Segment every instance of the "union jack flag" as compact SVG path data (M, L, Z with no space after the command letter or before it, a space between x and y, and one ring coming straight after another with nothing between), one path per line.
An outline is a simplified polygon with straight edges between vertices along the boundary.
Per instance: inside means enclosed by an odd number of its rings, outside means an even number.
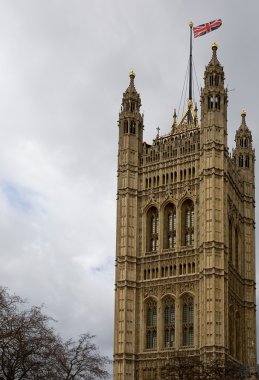
M193 27L194 38L198 37L210 32L219 28L222 24L222 20L220 19L219 19L197 26L198 27Z

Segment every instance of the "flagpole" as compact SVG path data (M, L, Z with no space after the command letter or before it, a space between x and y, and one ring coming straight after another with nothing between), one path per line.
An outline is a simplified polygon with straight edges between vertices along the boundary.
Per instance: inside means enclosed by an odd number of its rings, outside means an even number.
M190 32L190 47L189 70L189 101L192 101L192 33L193 23L191 22L189 22Z

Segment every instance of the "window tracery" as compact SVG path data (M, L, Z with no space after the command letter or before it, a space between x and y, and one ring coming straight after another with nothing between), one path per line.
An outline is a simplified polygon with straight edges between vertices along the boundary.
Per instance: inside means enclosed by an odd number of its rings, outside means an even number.
M176 209L174 205L173 204L169 204L165 209L164 218L164 248L167 249L174 248L176 243Z
M164 302L164 346L167 347L174 347L175 345L175 304L174 300L170 297L167 297Z
M183 241L183 245L190 246L194 244L194 206L192 200L188 200L183 204L182 209L182 217Z
M158 213L157 208L153 207L148 211L147 220L147 250L153 252L157 251L158 245L158 225L159 221L158 217Z
M149 349L155 349L157 346L157 305L155 301L156 300L151 299L147 301L146 306L146 348Z
M182 342L183 346L193 346L194 342L194 306L193 299L190 295L186 295L183 299L182 316Z

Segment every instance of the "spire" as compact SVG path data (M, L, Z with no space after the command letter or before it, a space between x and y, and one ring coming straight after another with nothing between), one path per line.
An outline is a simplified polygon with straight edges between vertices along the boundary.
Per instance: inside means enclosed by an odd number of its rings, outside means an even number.
M123 94L121 109L119 116L119 121L120 135L129 136L129 135L137 137L139 140L139 142L142 141L143 135L143 115L140 114L141 101L139 93L136 90L134 81L135 77L134 71L130 71L129 75L130 81L129 85Z
M136 76L134 71L132 69L129 74L130 82L128 87L124 93L123 92L122 106L122 110L124 111L128 111L132 112L140 110L141 102L140 96L136 90L134 81L135 77Z
M211 46L212 50L212 56L210 61L208 65L206 66L204 75L205 83L211 86L212 85L218 85L219 80L223 85L224 81L224 73L223 68L220 63L218 59L217 54L218 46L216 42L213 42ZM216 76L220 79L214 80L213 80L212 76L216 77Z
M254 152L252 145L252 134L246 123L246 112L242 109L241 116L241 125L237 130L235 136L236 147L233 151L233 157L235 161L237 166L241 169L247 169L252 168L253 170L253 165L255 157Z
M236 130L235 140L238 145L238 140L245 138L247 138L250 143L252 142L252 136L251 132L248 127L246 123L246 111L244 110L242 110L241 115L241 124L237 131ZM240 143L239 145L241 146Z
M220 62L218 60L217 56L217 52L218 46L216 42L213 42L211 46L212 50L212 57L210 63L209 61L209 66L220 66Z

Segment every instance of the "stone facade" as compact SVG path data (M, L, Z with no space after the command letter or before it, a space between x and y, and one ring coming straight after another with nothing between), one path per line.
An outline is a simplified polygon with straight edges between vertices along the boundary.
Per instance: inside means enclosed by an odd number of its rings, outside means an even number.
M246 124L246 114L242 112L241 124L236 133L234 150L230 155L227 144L227 115L228 93L224 86L224 71L217 57L217 46L213 43L211 60L205 69L204 86L201 92L201 118L198 122L197 108L190 100L186 112L179 122L174 112L172 130L165 136L157 135L152 144L143 143L143 116L140 112L141 100L134 83L135 74L131 71L129 86L123 95L121 111L119 115L119 143L118 166L116 272L114 346L114 380L152 380L163 378L161 369L169 358L176 353L187 355L197 355L201 358L229 357L247 366L253 371L256 365L255 271L255 218L254 153L251 133Z

